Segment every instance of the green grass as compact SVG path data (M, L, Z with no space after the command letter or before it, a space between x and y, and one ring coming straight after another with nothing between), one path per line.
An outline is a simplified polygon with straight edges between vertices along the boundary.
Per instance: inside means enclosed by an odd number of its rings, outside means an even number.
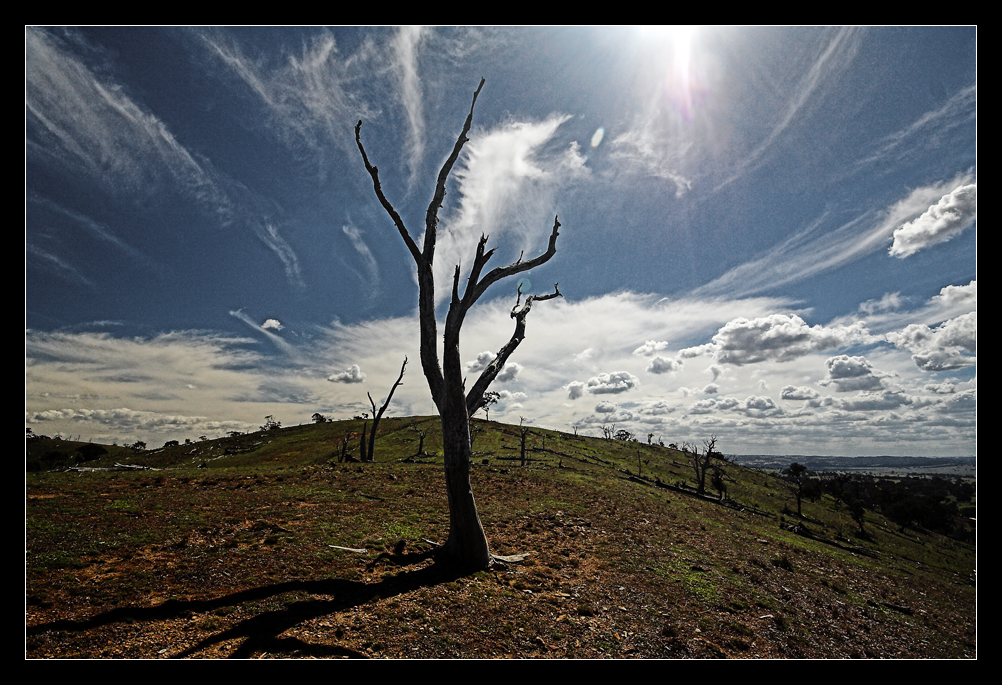
M157 467L157 472L27 473L26 568L29 625L43 624L54 617L87 617L121 606L154 606L170 598L209 599L218 603L190 618L199 633L219 634L253 615L290 611L289 606L336 607L292 626L301 641L336 645L377 656L742 656L972 656L977 653L974 632L974 548L936 535L899 532L868 511L868 539L859 539L847 510L828 499L803 505L814 540L780 528L781 511L792 502L788 488L774 476L732 466L728 493L745 510L628 480L642 454L644 477L692 484L692 475L675 451L538 430L531 443L552 451L534 452L527 468L502 457L517 456L517 427L484 422L474 444L473 487L492 549L501 554L530 552L525 563L397 593L386 586L408 571L379 556L403 540L407 552L428 548L423 538L443 542L449 529L440 455L406 463L417 449L416 425L427 431L424 450L434 455L441 448L437 418L384 418L377 439L377 464L339 464L330 460L336 436L361 429L361 421L313 425L130 455L129 461ZM113 637L115 626L32 636L30 655L145 655L140 646ZM379 596L357 603L305 591L249 602L218 605L235 591L316 579L380 586ZM181 629L164 620L157 630ZM365 555L335 547L367 548ZM888 607L908 607L911 616Z

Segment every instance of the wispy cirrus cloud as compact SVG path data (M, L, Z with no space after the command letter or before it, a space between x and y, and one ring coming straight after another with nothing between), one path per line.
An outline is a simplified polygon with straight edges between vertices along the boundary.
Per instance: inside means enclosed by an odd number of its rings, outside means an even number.
M112 196L144 197L169 183L217 207L228 203L213 181L212 176L173 135L162 121L128 96L118 84L99 78L71 52L66 42L41 29L27 27L25 31L26 107L26 156L30 162L73 169L97 182Z
M89 287L94 287L94 283L80 272L77 268L61 259L60 257L38 247L26 241L26 266L34 264L65 280Z
M418 73L418 50L428 30L422 27L409 26L399 27L390 45L394 58L394 69L398 83L398 96L404 108L408 124L408 133L407 154L410 173L408 187L413 189L419 171L425 148L425 129L421 83Z
M951 130L971 123L977 119L977 84L974 83L959 90L941 106L924 113L907 126L887 136L881 142L880 146L872 155L860 160L859 166L866 166L878 162L899 160L906 157L925 153L931 147L941 145L946 138L945 134Z
M371 299L379 293L380 285L380 274L378 264L369 247L364 240L362 231L350 222L342 227L342 231L349 239L362 261L365 274L368 295Z
M274 331L282 330L283 326L275 319L268 319L264 323L259 325L248 315L241 309L239 310L231 310L229 314L238 319L254 330L262 334L280 350L288 355L292 355L296 352L293 347Z
M759 167L764 161L769 150L792 123L807 110L825 84L834 81L833 77L847 69L857 53L863 37L863 29L851 27L837 28L826 44L820 47L809 69L801 78L780 115L767 136L737 164L732 174L714 189L719 190L751 171Z
M468 274L481 233L490 235L492 247L503 241L512 242L527 250L538 249L549 235L557 211L556 190L589 174L577 143L572 143L561 152L551 153L542 148L552 139L560 125L569 119L569 115L554 115L541 122L512 122L490 130L474 132L464 148L464 160L452 174L458 182L460 198L458 206L440 225L436 250L435 269L436 283L450 283L456 264L461 265L461 276ZM441 301L448 297L449 288L436 288L436 300ZM500 254L495 257L499 262L507 257ZM526 259L535 255L528 252Z
M630 129L614 138L611 142L613 149L612 158L630 169L638 169L645 173L671 182L675 187L675 197L679 198L692 188L692 180L681 171L682 161L686 147L678 145L673 136L665 130L661 121L662 117L659 111L651 111L639 119Z
M249 229L280 258L289 282L300 290L305 287L294 250L279 233L275 223L259 211L259 202L246 187L222 173L178 141L161 119L130 97L120 85L98 76L74 55L67 43L42 30L29 27L26 31L26 155L30 163L51 167L63 175L69 170L98 184L108 196L138 201L164 190L180 191L219 219L223 225L237 224ZM102 231L104 239L120 242L108 231ZM81 219L87 218L64 208Z
M915 189L902 199L878 213L868 212L832 230L822 231L818 230L828 218L823 214L806 228L782 242L763 255L732 269L713 281L695 289L692 294L699 297L722 295L742 297L804 279L849 263L885 248L895 229L926 211L945 194L960 186L969 184L974 180L971 174L962 174L951 180Z
M91 235L116 248L129 258L143 262L147 267L152 266L149 260L139 251L114 234L110 227L83 214L64 207L50 200L31 193L26 198L27 203L49 212L71 219L77 225L83 227Z
M353 153L352 127L359 118L372 118L372 109L351 89L350 84L369 70L369 61L376 51L375 45L369 40L364 41L353 55L341 55L334 36L325 31L301 46L298 54L287 53L284 60L267 63L247 56L238 42L224 30L202 29L197 34L205 47L247 86L269 113L276 134L291 150L314 163L321 178L325 178L329 168L328 151L332 148Z

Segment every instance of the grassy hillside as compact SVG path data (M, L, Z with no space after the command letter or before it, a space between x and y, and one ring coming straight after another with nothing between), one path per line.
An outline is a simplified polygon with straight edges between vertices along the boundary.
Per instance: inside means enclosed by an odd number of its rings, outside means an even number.
M497 554L531 553L526 561L466 575L432 561L433 542L444 542L448 524L437 417L383 419L373 464L337 463L342 436L351 436L355 455L362 421L317 424L141 452L118 448L83 465L147 464L155 471L26 474L27 657L320 656L428 657L976 657L975 548L936 534L906 532L868 510L863 538L848 511L828 498L803 504L803 521L787 512L796 507L786 483L770 475L736 466L728 467L728 504L693 495L691 470L679 451L532 429L529 465L519 466L519 427L476 421L474 489L492 548ZM419 431L425 431L423 454L418 455Z

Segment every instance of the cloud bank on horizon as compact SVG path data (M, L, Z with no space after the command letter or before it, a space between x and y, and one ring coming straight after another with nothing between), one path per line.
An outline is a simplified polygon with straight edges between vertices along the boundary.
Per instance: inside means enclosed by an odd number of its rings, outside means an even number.
M480 76L486 77L469 141L450 180L436 257L437 301L443 303L456 265L467 275L481 233L497 248L492 267L541 252L556 214L563 224L554 259L520 278L523 293L548 292L557 281L565 298L538 303L528 319L527 337L497 379L491 418L596 434L609 424L677 442L715 435L726 452L789 454L975 454L977 406L977 313L976 28L697 28L682 32L621 28L345 28L331 29L26 28L26 422L37 433L150 443L255 428L270 414L289 426L319 413L345 418L368 410L367 397L388 391L405 356L418 360L417 290L410 256L375 196L353 142L353 125L363 119L362 136L387 194L417 240L439 167L455 141ZM461 339L467 373L477 374L511 335L516 282L497 284L470 314ZM412 365L388 412L395 415L434 413L419 365Z

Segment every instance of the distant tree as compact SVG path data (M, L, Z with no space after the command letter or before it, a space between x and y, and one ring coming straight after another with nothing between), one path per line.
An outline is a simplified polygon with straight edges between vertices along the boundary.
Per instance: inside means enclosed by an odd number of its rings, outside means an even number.
M265 418L265 423L262 425L260 430L267 432L274 430L277 430L281 428L281 423L275 419L273 415L267 415Z
M489 413L492 406L496 405L500 398L500 393L495 391L486 391L483 396L481 405L485 412L487 421L489 421Z
M127 446L136 451L141 451L145 450L147 446L146 442L142 441L136 441L136 442Z
M355 460L351 456L351 449L350 445L356 434L349 432L341 435L335 438L335 455L338 463L342 463Z
M313 422L317 424L324 423L328 421L327 417L319 413L314 413L312 417Z
M625 429L621 429L615 432L612 438L619 441L630 442L635 442L637 441L633 433L630 432Z
M363 458L363 461L375 461L375 441L378 425L391 400L394 393L398 386L401 385L408 359L405 357L398 377L391 389L385 401L377 411L375 403L370 393L366 392L373 410L373 425L369 440L367 458Z
M794 462L786 469L783 472L786 476L793 486L792 490L796 498L797 506L797 513L798 517L802 517L801 508L804 492L808 482L807 467L798 463Z
M836 506L842 502L846 488L852 478L850 474L841 472L824 474L820 482L823 490L832 496L835 500Z
M527 450L526 445L527 437L531 434L529 426L524 426L525 418L520 416L520 460L521 458L520 466L525 467L527 463Z
M65 457L63 453L57 450L49 450L42 455L40 459L43 463L47 465L49 469L53 469L62 464Z
M697 494L705 494L706 477L714 464L714 460L723 461L723 455L714 448L717 440L716 435L704 440L702 452L693 444L683 442L682 451L687 457L694 470L697 487Z
M360 455L359 458L361 462L367 462L372 460L368 456L366 439L367 433L367 416L363 422L363 428L360 441L359 448Z
M720 500L725 499L727 489L724 470L718 465L714 465L711 480L711 486L718 491Z
M861 500L851 496L847 496L845 500L853 519L858 525L860 535L867 535L864 529L865 511L864 502Z
M179 446L179 442L176 440L170 440L166 442L165 441L164 448L176 447Z
M100 457L108 453L106 448L100 445L91 443L82 446L77 450L80 456L80 461L91 461Z
M423 446L426 435L426 433L420 429L414 424L411 428L418 433L419 437L419 444L415 456L418 457L423 456L424 452Z
M228 437L233 438L243 436L244 434L243 432L239 431L232 430L227 432Z
M35 442L43 440L50 440L49 436L38 434L33 433L32 428L26 428L26 440L29 442Z

